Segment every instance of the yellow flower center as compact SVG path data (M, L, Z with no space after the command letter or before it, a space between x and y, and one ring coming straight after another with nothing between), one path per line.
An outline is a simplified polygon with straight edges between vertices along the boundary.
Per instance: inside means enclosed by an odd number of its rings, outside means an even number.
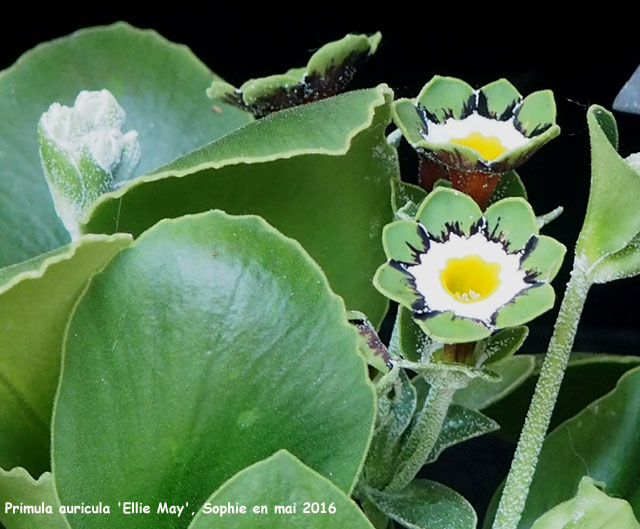
M475 150L486 160L492 160L496 158L506 151L507 149L501 142L499 138L493 136L487 137L478 132L474 132L463 138L455 138L451 139L451 142L470 147Z
M441 272L440 279L446 291L461 302L470 303L484 300L496 291L501 282L499 278L501 264L488 262L475 254L460 258L448 258L445 268Z

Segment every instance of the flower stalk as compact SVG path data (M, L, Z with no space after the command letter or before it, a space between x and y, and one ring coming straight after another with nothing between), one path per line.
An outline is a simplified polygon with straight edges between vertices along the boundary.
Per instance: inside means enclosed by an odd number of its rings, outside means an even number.
M441 385L437 386L431 386L416 424L406 442L403 446L398 459L402 462L393 478L384 491L388 493L398 492L404 489L415 477L424 464L435 445L441 430L456 389L455 385L452 387L447 384L446 376Z
M510 470L503 491L494 523L492 529L516 529L524 509L529 490L567 365L581 315L591 283L580 259L576 258L570 279L568 283L548 349L525 421Z

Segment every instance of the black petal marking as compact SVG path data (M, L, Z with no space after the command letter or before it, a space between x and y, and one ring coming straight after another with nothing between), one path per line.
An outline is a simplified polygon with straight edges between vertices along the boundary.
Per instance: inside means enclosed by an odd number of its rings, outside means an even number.
M509 104L503 112L497 119L500 121L508 121L513 117L514 111L519 104L522 100L522 98L516 98Z
M474 92L467 100L463 105L461 112L460 120L469 116L476 110L477 106L477 96Z
M370 57L369 51L353 51L338 65L332 61L323 74L316 72L310 75L305 75L300 82L287 88L283 87L278 87L272 92L260 98L250 105L241 100L241 108L251 111L256 118L261 118L269 114L285 109L324 99L335 95L343 91L352 80L359 67ZM240 98L242 93L238 92Z
M524 247L523 252L520 258L520 264L524 263L523 262L531 253L537 246L539 241L538 236L532 235L527 242Z
M483 91L479 91L478 95L477 108L478 114L484 117L489 118L495 118L495 114L490 111L488 105L488 100L486 95Z

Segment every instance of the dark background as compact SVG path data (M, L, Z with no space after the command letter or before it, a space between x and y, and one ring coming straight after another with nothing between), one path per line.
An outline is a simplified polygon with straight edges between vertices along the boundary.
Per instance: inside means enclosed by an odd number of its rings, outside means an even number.
M551 7L532 3L514 4L495 13L487 12L485 4L468 7L451 2L412 8L391 4L347 16L345 4L336 9L325 5L307 4L288 6L273 4L260 10L238 2L234 4L214 4L207 8L146 10L88 5L90 12L68 11L58 4L47 10L31 8L29 13L15 14L0 21L0 69L9 66L25 51L43 41L62 36L82 27L125 20L141 28L153 28L172 41L187 44L212 70L236 86L249 78L267 75L305 64L311 51L350 32L383 32L382 47L356 78L353 88L368 87L386 81L399 97L414 97L433 74L457 76L476 86L507 76L524 95L535 90L549 88L555 92L562 134L536 154L520 171L536 213L545 213L559 205L566 207L563 215L544 230L573 249L586 207L589 181L589 146L585 112L593 102L611 108L614 97L640 63L639 26L601 5L601 13L589 13L577 6L569 17L561 20ZM640 337L637 305L640 300L640 277L592 287L574 348L581 351L640 354ZM445 456L427 472L462 492L483 512L489 497L508 469L511 448L495 439L482 438L445 452ZM621 154L640 151L640 116L616 113L620 130ZM531 333L523 349L527 352L545 351L557 309L531 324ZM409 148L400 149L404 174L412 179L416 158ZM559 298L568 277L572 256L568 255L566 263L555 282Z

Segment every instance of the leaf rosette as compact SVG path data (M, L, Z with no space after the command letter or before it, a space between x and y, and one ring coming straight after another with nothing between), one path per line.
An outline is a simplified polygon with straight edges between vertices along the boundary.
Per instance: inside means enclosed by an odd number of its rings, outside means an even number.
M556 107L553 93L549 90L537 91L524 98L507 79L500 79L475 90L464 81L450 77L435 76L424 87L415 99L400 99L394 103L394 121L412 147L436 163L458 171L467 172L503 173L514 169L522 164L543 145L559 134L561 128L555 123Z
M567 248L553 238L539 234L533 209L525 200L515 197L504 199L491 205L483 214L477 204L468 195L446 188L437 188L421 204L414 220L400 220L387 225L383 232L383 244L388 261L377 270L374 280L375 287L388 297L413 311L413 316L424 332L432 338L444 343L472 342L488 337L494 330L522 325L553 307L555 293L549 282L556 276Z

